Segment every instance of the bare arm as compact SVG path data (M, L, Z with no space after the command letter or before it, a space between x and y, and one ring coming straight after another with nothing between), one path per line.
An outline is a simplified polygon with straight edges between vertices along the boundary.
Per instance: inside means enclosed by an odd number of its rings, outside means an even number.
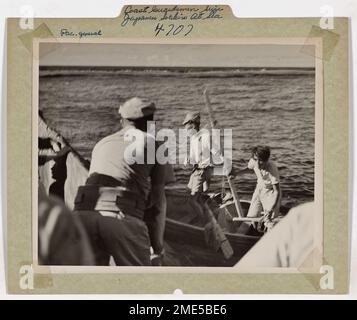
M151 214L150 221L147 225L148 226L151 243L154 253L159 254L162 252L164 245L164 237L166 214L166 197L165 193L164 184L161 184L152 186L151 197L152 206L151 209L152 210Z
M273 213L273 211L275 208L278 202L279 197L280 195L280 191L279 184L274 184L273 187L273 195L274 199L273 203L272 208L271 207L269 211L268 209L268 211ZM271 217L274 218L274 216Z

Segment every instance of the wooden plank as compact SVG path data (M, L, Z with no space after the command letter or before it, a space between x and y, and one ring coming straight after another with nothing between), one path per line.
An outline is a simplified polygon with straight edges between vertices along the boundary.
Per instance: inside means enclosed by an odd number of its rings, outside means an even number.
M235 222L258 222L262 220L262 217L234 217L232 220Z

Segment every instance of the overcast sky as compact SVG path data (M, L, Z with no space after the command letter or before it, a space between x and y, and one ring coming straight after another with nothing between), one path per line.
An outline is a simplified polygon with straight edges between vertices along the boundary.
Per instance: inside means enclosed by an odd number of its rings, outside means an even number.
M314 57L301 52L301 45L227 45L155 44L113 44L55 43L40 43L40 65L45 66L107 66L140 67L144 66L161 67L273 67L314 67Z

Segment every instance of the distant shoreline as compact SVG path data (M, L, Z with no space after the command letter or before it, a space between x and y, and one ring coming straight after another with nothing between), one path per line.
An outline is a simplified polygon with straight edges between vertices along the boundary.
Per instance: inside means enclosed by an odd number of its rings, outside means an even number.
M291 75L295 76L304 75L315 75L315 68L309 67L304 67L300 68L296 67L292 68L278 67L268 67L264 68L260 67L241 67L237 68L225 67L210 68L204 67L126 67L92 66L40 66L40 77L45 77L76 76L87 75L92 73L98 75L112 75L112 74L124 76L156 76L169 77L173 76L194 77L243 77L247 75L252 75L287 76Z
M203 71L214 70L220 71L235 70L259 70L263 69L270 70L315 70L315 67L160 67L152 66L154 67L122 66L72 66L54 65L49 66L40 66L40 70L68 69L77 70L83 69L106 70L124 70L128 69L143 70L191 70Z

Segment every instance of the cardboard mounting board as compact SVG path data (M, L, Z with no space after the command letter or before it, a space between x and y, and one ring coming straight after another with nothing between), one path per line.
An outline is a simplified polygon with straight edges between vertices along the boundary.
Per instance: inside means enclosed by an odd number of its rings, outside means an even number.
M349 272L349 201L348 197L349 121L349 63L349 22L347 18L335 18L333 31L320 28L320 18L241 19L233 16L229 6L125 6L119 17L114 19L34 19L32 29L27 29L27 21L10 18L7 23L7 232L7 280L9 293L171 293L178 287L185 293L344 293L348 291ZM315 116L315 201L320 213L316 230L317 240L316 253L321 256L320 268L307 272L303 267L292 270L246 270L239 272L233 268L202 268L80 267L38 267L34 258L37 244L36 224L37 214L36 132L38 100L38 67L40 62L66 43L87 44L137 44L141 50L145 50L145 45L228 45L290 45L301 46L301 53L314 58L316 75ZM178 61L184 66L198 66L194 63L174 55L165 65L177 66ZM333 286L324 287L322 283L329 267L333 269ZM23 275L33 276L33 286L22 288ZM42 43L51 44L45 46L40 50Z

